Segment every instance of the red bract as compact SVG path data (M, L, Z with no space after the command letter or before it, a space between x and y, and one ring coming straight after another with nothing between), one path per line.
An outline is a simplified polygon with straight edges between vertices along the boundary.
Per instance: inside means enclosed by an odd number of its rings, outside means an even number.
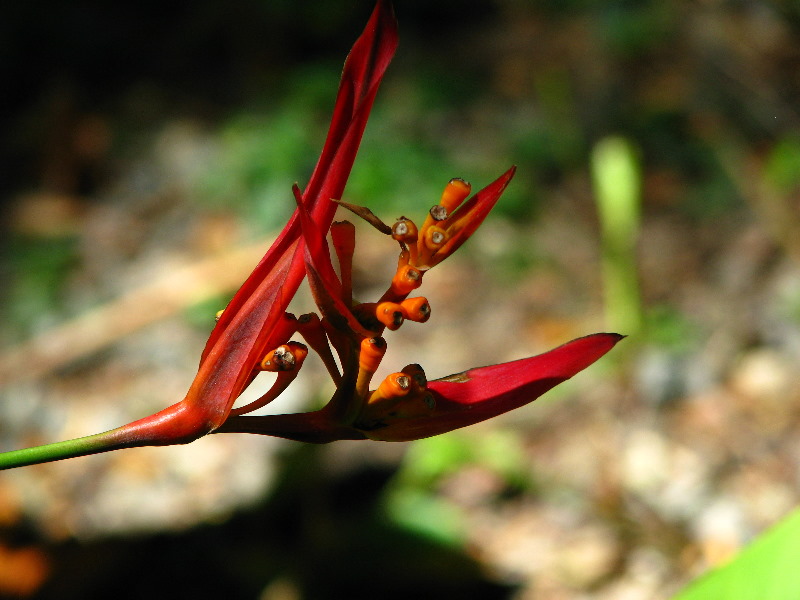
M615 334L599 333L574 340L544 354L503 364L471 369L465 372L429 382L427 388L433 398L433 409L415 414L385 416L381 426L364 433L371 439L389 441L404 441L429 437L486 420L527 404L590 365L612 348L623 336Z
M410 440L436 435L482 421L526 404L599 359L622 338L615 334L597 334L575 340L540 356L500 365L479 368L429 383L421 365L408 364L372 389L371 380L387 350L384 330L395 330L407 320L426 322L432 313L426 298L408 296L422 284L424 274L458 249L482 223L515 174L514 166L470 198L471 185L462 179L452 179L420 226L403 216L389 227L368 209L340 202L380 82L397 46L396 22L388 2L379 1L361 37L357 40L345 64L330 129L319 160L305 189L292 188L297 209L271 248L220 315L202 354L198 372L184 400L151 416L102 434L0 455L0 469L132 446L186 443L211 432L248 432L319 443L343 439ZM352 267L356 231L350 222L332 223L337 200L398 243L400 249L396 272L385 292L376 302L353 302ZM247 414L274 400L296 377L310 348L318 354L337 386L334 395L322 410L300 414L257 416ZM234 408L235 401L261 370L276 372L275 383L263 396L245 406ZM319 311L296 318L286 311L306 274ZM334 269L327 238L330 234L340 271ZM289 338L299 334L306 344Z

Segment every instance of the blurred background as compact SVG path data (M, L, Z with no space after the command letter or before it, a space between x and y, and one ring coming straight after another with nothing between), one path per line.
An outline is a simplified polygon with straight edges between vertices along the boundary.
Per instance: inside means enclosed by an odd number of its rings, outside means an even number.
M419 361L431 377L540 353L580 335L609 329L630 335L608 357L531 405L480 426L409 444L342 442L321 448L247 435L211 436L185 447L131 450L5 472L0 477L0 596L23 598L227 597L272 600L396 597L635 600L668 598L688 581L728 558L797 505L800 494L800 79L800 4L777 0L628 1L397 0L401 46L379 94L345 197L390 221L401 215L420 220L450 178L461 175L480 189L514 163L518 173L487 222L462 251L427 276L421 292L431 300L434 317L424 326L410 323L388 337L387 373ZM305 184L322 146L344 56L369 16L372 2L239 0L227 3L199 0L190 3L16 2L0 8L0 211L0 451L101 432L182 399L213 321L291 214L291 183ZM385 289L396 259L396 245L359 223L355 281L359 298L374 299ZM332 391L318 362L308 360L301 376L270 410L289 413L319 405ZM312 310L302 294L294 312Z

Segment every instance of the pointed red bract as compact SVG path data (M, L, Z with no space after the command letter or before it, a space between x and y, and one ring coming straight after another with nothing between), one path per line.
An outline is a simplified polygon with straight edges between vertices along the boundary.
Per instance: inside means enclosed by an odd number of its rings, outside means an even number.
M450 238L433 256L432 265L438 264L457 250L478 228L495 205L503 192L515 174L516 166L512 166L497 179L479 191L463 204L446 220L447 228Z
M408 441L437 435L489 419L529 403L560 383L570 378L596 361L614 347L624 336L608 333L598 333L574 340L541 355L498 365L476 368L445 378L428 382L428 389L434 397L435 408L426 414L393 420L389 417L384 421L385 425L364 433L373 440L394 441Z

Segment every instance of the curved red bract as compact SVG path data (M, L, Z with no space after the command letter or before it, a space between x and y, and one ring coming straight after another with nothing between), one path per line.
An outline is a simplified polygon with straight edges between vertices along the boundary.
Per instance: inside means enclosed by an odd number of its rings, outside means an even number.
M555 386L570 378L596 361L614 347L624 336L611 333L598 333L574 340L541 355L501 364L476 368L428 383L428 390L433 394L436 404L432 412L423 416L401 419L365 433L371 439L387 441L405 441L433 436L483 421L528 404Z

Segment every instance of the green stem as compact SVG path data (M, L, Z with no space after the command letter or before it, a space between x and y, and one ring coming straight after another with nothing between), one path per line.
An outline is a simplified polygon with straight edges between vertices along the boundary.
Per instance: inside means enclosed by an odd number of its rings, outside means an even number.
M70 440L1 453L0 454L0 470L38 464L104 452L119 449L129 445L122 441L118 434L119 430L113 430Z
M49 462L125 448L148 446L161 446L188 443L210 432L215 427L213 409L210 415L208 410L184 400L154 414L109 431L84 437L0 454L0 470Z

